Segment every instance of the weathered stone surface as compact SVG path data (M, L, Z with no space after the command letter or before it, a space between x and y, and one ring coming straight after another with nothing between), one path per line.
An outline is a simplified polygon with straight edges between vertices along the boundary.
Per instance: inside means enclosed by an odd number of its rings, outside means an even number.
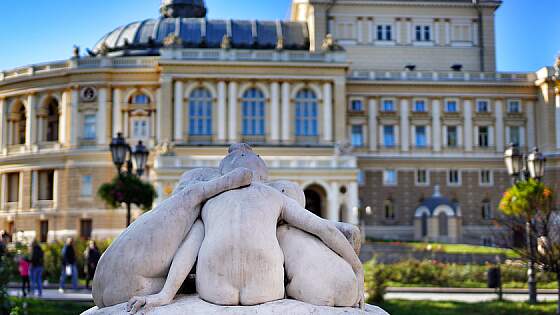
M190 295L188 296L179 296L172 304L155 308L143 310L143 314L148 315L283 315L287 314L292 315L308 315L312 314L321 315L389 315L384 311L376 306L366 305L366 311L354 308L340 308L315 306L294 300L282 300L263 304L255 306L220 306L208 303L202 300L196 295ZM129 315L126 311L126 302L112 307L105 308L100 310L95 307L81 314L83 315Z

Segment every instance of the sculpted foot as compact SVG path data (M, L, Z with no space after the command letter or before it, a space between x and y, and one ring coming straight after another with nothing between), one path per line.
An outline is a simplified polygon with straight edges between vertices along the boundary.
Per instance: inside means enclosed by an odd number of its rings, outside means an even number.
M170 304L174 297L169 298L164 296L160 294L156 294L144 297L134 297L128 302L127 306L127 310L130 314L134 314L138 313L142 309L154 308L156 307Z

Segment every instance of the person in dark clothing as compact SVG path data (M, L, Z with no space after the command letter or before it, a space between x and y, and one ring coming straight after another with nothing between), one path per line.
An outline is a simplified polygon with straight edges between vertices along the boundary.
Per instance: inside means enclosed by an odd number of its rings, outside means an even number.
M36 291L38 296L41 297L42 295L42 275L44 267L44 253L41 247L35 239L32 244L31 253L32 251L31 260L31 270L30 268L31 283L32 295Z
M76 256L75 251L73 245L73 238L67 238L66 243L62 250L61 254L62 258L61 273L59 287L59 292L64 292L65 287L66 277L71 276L72 282L72 288L77 291L78 281L78 274L76 262Z
M90 241L89 244L84 253L85 262L84 266L86 277L86 288L89 288L89 282L93 280L96 268L100 258L100 253L96 245L95 241Z

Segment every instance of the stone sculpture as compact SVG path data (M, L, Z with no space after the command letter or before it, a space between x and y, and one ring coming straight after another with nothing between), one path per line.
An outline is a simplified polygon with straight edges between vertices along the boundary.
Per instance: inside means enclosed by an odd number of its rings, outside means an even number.
M358 257L360 233L356 227L345 224L337 224L320 218L304 209L305 199L303 192L296 184L284 181L268 182L268 170L263 160L245 143L232 146L218 169L196 169L185 174L171 197L152 211L142 216L114 242L101 259L94 281L93 295L97 306L85 314L122 314L142 311L151 314L175 314L179 307L184 314L242 314L238 308L256 314L283 314L286 307L296 314L318 312L322 314L387 314L369 306L364 312L363 269ZM173 299L197 259L196 276L197 297ZM287 288L284 281L285 270L288 278ZM283 300L287 296L298 301Z

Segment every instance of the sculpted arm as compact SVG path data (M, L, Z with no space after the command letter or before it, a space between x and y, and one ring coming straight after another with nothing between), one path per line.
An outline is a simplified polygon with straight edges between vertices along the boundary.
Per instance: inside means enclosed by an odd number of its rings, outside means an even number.
M337 228L335 223L321 218L304 209L292 199L285 197L282 215L283 219L288 223L302 230L312 234L319 238L331 249L349 263L355 273L358 280L358 285L360 297L359 303L361 308L364 309L364 277L363 266L353 248L343 234Z
M127 303L127 311L133 314L137 313L142 307L150 308L170 304L193 267L204 238L204 227L202 221L198 220L192 227L183 243L175 255L165 283L164 287L160 293L154 295L143 297L134 297Z

